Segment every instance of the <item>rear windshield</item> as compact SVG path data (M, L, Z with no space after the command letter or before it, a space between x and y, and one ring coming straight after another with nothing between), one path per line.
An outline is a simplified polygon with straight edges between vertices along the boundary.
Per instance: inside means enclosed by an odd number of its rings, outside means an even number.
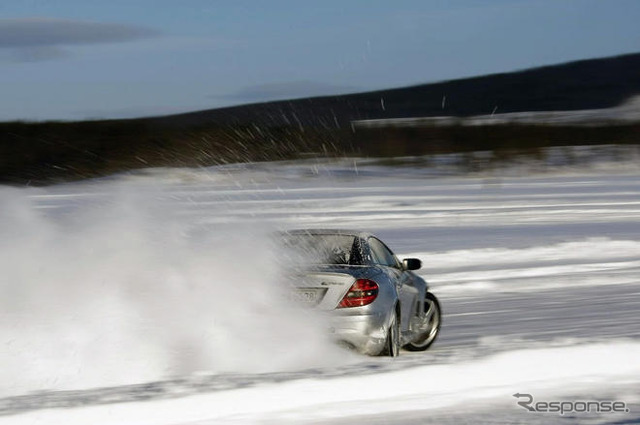
M286 258L297 263L312 264L360 265L362 265L362 259L361 250L358 238L352 235L332 234L285 234L282 239Z

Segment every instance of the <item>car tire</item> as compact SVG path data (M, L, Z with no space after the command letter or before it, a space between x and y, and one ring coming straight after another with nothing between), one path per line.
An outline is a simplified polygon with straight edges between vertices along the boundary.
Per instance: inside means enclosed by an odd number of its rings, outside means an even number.
M389 326L385 343L385 347L380 354L382 356L395 357L399 356L400 348L401 348L400 341L400 326L398 318L395 312L392 315L392 320Z
M438 299L431 293L427 292L425 295L425 311L429 311L429 309L433 309L433 312L430 316L428 322L424 324L425 329L419 336L403 347L409 351L423 351L429 348L435 341L439 333L442 320L441 317L441 308Z

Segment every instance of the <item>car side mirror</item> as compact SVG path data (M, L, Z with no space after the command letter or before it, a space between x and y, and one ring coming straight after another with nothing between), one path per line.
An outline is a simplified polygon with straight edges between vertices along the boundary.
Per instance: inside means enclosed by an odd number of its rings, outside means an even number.
M406 258L408 259L403 259L403 265L405 270L417 270L421 268L422 266L422 261L416 258Z

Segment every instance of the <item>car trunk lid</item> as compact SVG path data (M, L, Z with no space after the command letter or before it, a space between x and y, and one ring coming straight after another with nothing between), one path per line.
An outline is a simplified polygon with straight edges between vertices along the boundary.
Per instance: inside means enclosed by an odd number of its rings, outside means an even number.
M294 302L323 310L330 310L335 309L357 279L352 273L349 273L348 267L318 267L317 269L311 270L299 275L292 280L292 298Z

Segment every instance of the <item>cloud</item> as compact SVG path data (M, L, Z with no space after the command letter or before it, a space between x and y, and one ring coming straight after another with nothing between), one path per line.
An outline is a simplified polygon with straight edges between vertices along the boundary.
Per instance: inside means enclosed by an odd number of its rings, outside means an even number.
M236 101L261 101L292 98L311 97L349 93L359 91L358 87L334 85L308 81L291 81L293 82L271 83L247 87L233 93L224 95L212 96L212 98Z
M56 46L37 46L35 47L29 47L18 49L12 49L10 57L13 61L22 62L32 62L57 59L67 57L70 55L67 51Z
M117 43L134 41L140 39L159 36L160 32L147 28L129 25L48 18L23 18L19 19L0 19L0 49L6 49L10 51L14 60L21 61L48 60L69 55L62 47L68 46L107 43Z

